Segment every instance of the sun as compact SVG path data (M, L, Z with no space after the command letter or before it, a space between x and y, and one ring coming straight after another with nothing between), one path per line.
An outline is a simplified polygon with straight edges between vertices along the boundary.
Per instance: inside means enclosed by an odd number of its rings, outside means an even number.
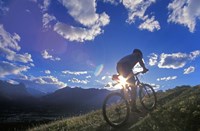
M122 76L117 77L119 78L119 84L124 87L128 84L127 81L127 79Z

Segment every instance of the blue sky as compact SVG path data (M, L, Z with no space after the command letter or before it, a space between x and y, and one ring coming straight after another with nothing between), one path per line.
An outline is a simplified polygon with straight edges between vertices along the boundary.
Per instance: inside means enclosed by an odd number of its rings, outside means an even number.
M131 53L136 48L141 49L144 55L144 60L149 72L141 77L141 81L154 85L158 89L166 90L166 89L181 85L195 85L199 84L199 79L200 69L199 65L200 61L200 47L199 43L200 39L200 0L168 0L164 1L160 0L67 0L0 0L0 7L0 79L13 83L23 82L29 88L34 88L44 92L51 92L66 86L77 86L85 88L104 88L104 85L111 81L110 77L116 72L116 63L122 57Z

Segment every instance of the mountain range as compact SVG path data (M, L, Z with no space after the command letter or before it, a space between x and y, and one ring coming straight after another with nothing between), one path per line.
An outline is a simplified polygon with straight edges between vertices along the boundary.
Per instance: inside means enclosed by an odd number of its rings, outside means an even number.
M78 87L72 88L67 86L67 87L57 90L55 92L48 94L43 93L34 89L26 88L24 84L23 83L19 83L18 85L11 84L5 81L0 81L0 105L1 105L0 109L1 111L4 107L7 110L27 110L31 112L34 110L35 111L47 111L57 113L55 112L60 112L70 114L75 114L89 111L100 108L105 97L111 91L104 89L85 89Z

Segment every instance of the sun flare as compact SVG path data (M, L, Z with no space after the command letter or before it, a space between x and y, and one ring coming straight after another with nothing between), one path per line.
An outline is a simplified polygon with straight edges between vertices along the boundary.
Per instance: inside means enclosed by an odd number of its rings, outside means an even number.
M128 85L127 80L127 79L122 76L119 76L119 82L121 86L125 86L127 83Z

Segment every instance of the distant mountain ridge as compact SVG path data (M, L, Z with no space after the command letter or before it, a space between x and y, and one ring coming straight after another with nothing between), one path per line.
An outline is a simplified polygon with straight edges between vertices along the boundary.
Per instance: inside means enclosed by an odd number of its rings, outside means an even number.
M84 112L86 112L100 108L105 97L111 91L104 89L85 89L77 87L73 88L69 87L66 87L49 94L45 94L36 90L27 88L25 86L23 83L21 83L17 85L11 84L5 81L0 81L0 105L2 105L2 103L6 104L7 109L12 108L20 109L20 110L25 108L26 111L28 107L30 112L32 110L38 111L36 110L43 111L47 110L50 112L57 113L55 112L73 114L78 114ZM5 106L1 106L0 109L3 107Z
M3 99L9 100L13 100L15 101L20 100L27 97L31 97L31 96L27 91L25 85L22 83L16 85L8 83L9 82L3 81L0 80L0 97Z
M47 93L42 92L33 88L26 88L27 92L31 95L38 98L39 97L45 96Z
M43 96L42 99L47 105L55 105L55 108L61 108L61 106L63 110L67 110L71 112L72 109L74 112L78 112L81 108L81 113L82 111L84 112L88 110L101 108L103 101L106 95L110 93L111 92L105 89L95 89L93 88L89 89L85 89L77 87L74 88L66 87L56 91L53 93Z

